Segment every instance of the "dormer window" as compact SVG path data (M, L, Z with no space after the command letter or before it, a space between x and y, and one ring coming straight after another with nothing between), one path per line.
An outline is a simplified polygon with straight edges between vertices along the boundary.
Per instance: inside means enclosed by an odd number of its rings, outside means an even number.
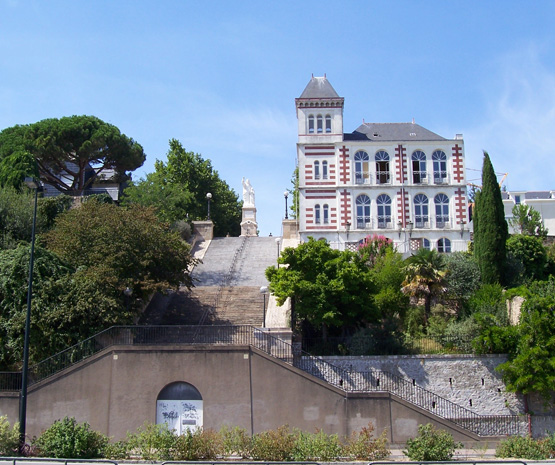
M326 133L328 133L328 134L332 132L331 120L331 116L330 115L326 115L325 121L326 125Z
M318 115L317 118L317 133L319 134L323 133L323 119L322 115Z
M314 132L314 115L309 115L308 120L308 132L309 134L313 134Z

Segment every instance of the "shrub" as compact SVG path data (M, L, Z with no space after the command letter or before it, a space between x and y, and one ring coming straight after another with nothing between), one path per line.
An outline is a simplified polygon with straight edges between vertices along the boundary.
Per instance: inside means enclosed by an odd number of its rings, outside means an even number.
M287 425L284 425L275 430L271 430L255 434L252 438L251 442L250 455L253 460L270 461L290 461L292 458L292 454L296 438Z
M370 422L367 427L363 427L360 432L353 432L349 438L344 450L346 455L355 459L358 460L372 461L385 459L391 454L387 446L387 432L384 430L380 436L376 438L373 437L374 427Z
M554 435L543 439L536 440L530 437L512 436L501 442L496 450L496 457L503 458L524 458L530 460L544 460L555 457L555 433Z
M224 456L238 456L242 458L248 458L249 454L250 438L244 428L236 427L230 428L227 426L223 426L219 433L222 441L223 453Z
M145 422L142 427L139 427L136 433L128 433L127 438L130 453L139 457L143 460L171 460L174 446L175 446L177 436L171 431L166 423L158 424L153 424Z
M0 456L10 456L17 452L19 443L19 424L15 423L11 429L6 415L0 417Z
M213 460L222 454L223 448L221 437L218 433L211 429L204 430L198 429L194 431L188 430L183 434L176 437L175 444L175 448L172 460L186 460L190 461L207 460Z
M130 457L129 449L129 445L127 441L115 441L117 442L107 444L107 445L104 451L104 457L108 459L116 460L120 460L129 459Z
M448 461L452 458L457 447L462 447L462 444L455 442L451 434L443 430L436 429L431 423L424 425L419 425L418 430L418 436L407 440L407 450L402 452L413 461Z
M86 459L102 457L104 454L104 450L108 442L108 438L100 433L91 430L88 423L78 424L75 418L70 418L66 417L62 420L57 420L34 441L33 445L37 447L39 456L43 456L59 458L81 458Z
M318 430L313 434L300 431L297 431L296 438L292 455L294 460L299 461L336 461L341 454L342 450L342 446L337 435L328 435L321 430Z

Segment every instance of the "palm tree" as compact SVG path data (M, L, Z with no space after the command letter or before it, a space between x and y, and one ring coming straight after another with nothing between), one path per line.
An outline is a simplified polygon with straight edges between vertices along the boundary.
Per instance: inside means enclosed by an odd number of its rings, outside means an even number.
M436 251L420 248L417 253L406 259L404 268L405 274L405 279L402 285L402 292L418 299L424 299L425 307L425 324L427 325L428 320L431 310L431 303L433 298L444 292L445 286L445 274L446 274L444 257Z

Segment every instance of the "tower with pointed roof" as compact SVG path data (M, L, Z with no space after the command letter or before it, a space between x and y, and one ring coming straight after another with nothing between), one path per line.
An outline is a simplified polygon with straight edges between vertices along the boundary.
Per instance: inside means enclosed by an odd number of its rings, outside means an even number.
M300 97L295 99L298 124L297 160L299 172L299 236L302 241L310 236L328 241L335 249L355 249L366 236L380 235L391 239L399 251L407 255L421 247L433 249L447 253L458 250L466 250L469 239L464 161L464 143L461 135L446 139L415 123L364 123L351 133L343 133L343 118L344 102L325 76L312 77Z

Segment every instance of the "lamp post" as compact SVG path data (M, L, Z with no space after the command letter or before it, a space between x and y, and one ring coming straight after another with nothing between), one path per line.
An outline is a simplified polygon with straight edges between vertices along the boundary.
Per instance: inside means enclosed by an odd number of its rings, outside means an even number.
M466 222L463 220L461 220L460 223L460 234L461 238L463 237L464 233L464 229Z
M126 304L126 310L128 314L129 312L129 300L133 293L133 292L132 288L128 287L126 287L126 288L123 292L125 296Z
M346 229L346 238L348 241L349 235L351 224L348 220L345 225Z
M281 237L277 237L275 240L275 241L277 245L277 256L279 262L280 251L281 239ZM279 264L278 262L278 266L279 268Z
M285 206L285 218L287 221L288 217L288 209L287 202L289 193L287 190L284 192Z
M25 445L26 427L27 396L28 380L29 344L31 308L32 292L32 285L34 261L35 232L36 228L37 204L38 194L40 186L40 182L30 177L26 177L24 182L30 188L35 190L34 207L32 230L32 234L29 269L26 318L25 322L24 343L23 360L21 389L19 411L19 450L22 454Z
M266 296L268 293L268 288L267 286L263 286L261 287L260 288L260 292L263 296L263 327L265 327L266 309Z
M212 195L210 192L206 194L207 204L207 220L210 220L210 205L212 197Z

